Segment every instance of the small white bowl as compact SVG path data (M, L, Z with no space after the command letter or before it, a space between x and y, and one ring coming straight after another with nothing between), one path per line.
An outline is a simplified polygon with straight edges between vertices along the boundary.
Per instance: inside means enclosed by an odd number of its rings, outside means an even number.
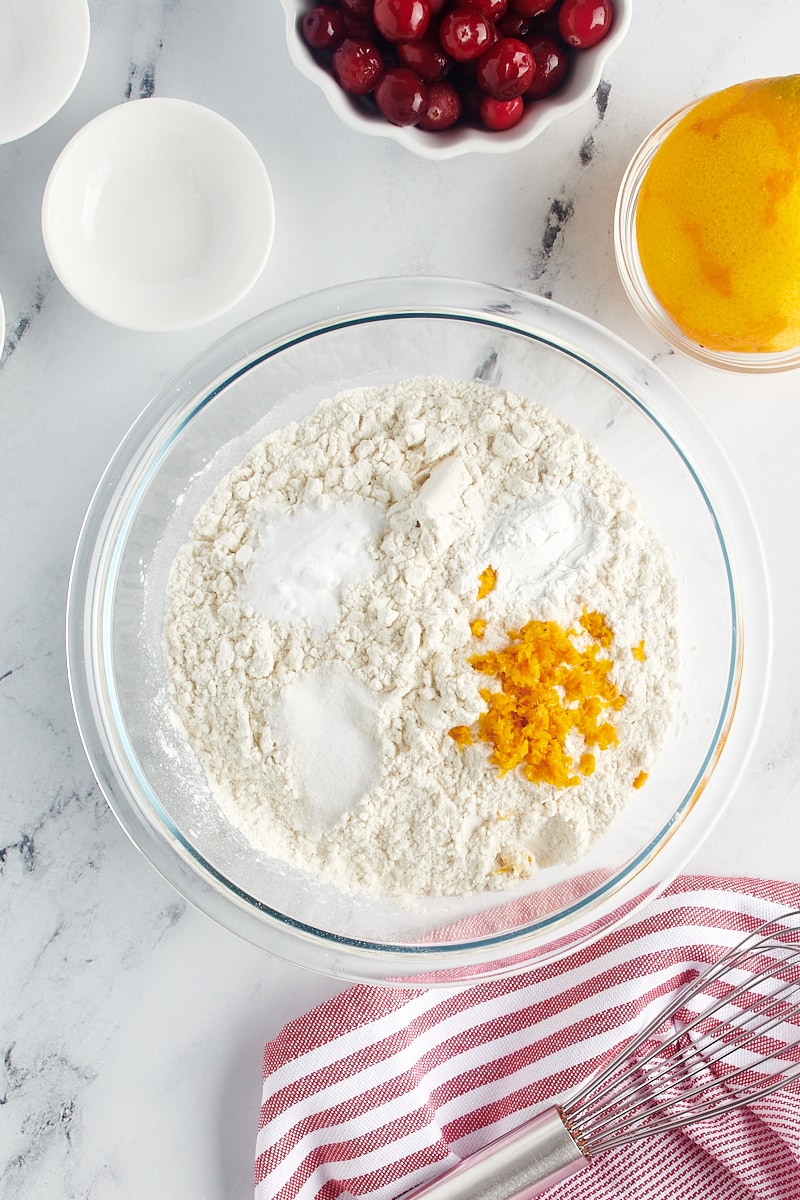
M606 62L625 37L631 22L633 0L613 0L614 18L608 34L593 47L574 52L571 72L561 88L551 96L527 105L525 113L517 125L505 132L494 132L474 126L460 125L441 132L429 132L416 127L398 127L385 120L368 100L344 92L322 61L308 46L302 36L301 23L303 14L321 0L281 0L285 15L285 29L290 57L300 72L320 87L333 110L346 125L365 134L391 139L418 156L430 159L449 159L469 153L506 153L526 146L557 120L583 106L596 91Z
M90 36L90 14L87 0L0 0L0 143L5 144L18 139L41 127L63 106L74 90L83 72L88 52Z
M209 108L178 99L152 98L128 102L100 114L75 135L56 160L43 194L42 227L45 246L55 273L74 298L95 315L124 328L151 332L181 330L202 324L226 312L250 290L266 264L274 234L274 202L269 177L257 151L237 127Z

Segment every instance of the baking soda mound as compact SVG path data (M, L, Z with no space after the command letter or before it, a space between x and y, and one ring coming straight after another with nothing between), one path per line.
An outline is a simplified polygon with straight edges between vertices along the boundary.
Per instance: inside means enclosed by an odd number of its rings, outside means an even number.
M741 83L702 99L670 132L655 155L643 181L637 208L636 231L642 269L659 302L688 337L711 350L731 352L781 352L800 345L800 75Z

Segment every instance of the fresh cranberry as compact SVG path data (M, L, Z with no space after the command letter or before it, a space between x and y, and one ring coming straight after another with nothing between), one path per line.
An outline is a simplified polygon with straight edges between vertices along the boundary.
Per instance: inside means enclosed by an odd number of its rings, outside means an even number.
M513 127L522 117L524 110L524 103L521 97L506 101L501 101L490 95L485 95L480 105L480 119L487 128L494 131L502 131Z
M552 9L556 0L509 0L510 7L520 15L529 20L542 15Z
M501 18L506 11L508 6L508 0L468 0L468 7L473 8L482 13L491 21L495 23Z
M461 103L458 92L452 84L446 81L431 84L428 89L427 106L418 123L419 127L428 130L442 130L450 127L457 122L461 114Z
M534 75L524 94L525 101L541 99L553 93L562 83L567 73L569 65L568 55L561 44L544 37L528 37L527 42L535 64Z
M427 30L431 15L428 0L374 0L373 19L377 28L386 39L392 42L412 41L422 37Z
M521 16L513 10L509 8L506 12L496 23L497 32L504 37L512 37L523 38L529 31L530 24L529 20Z
M343 13L362 20L366 19L371 21L372 15L373 0L338 0Z
M317 50L331 51L345 38L345 27L341 10L330 5L321 5L307 11L302 18L301 29L304 38L308 45Z
M343 89L355 95L374 93L378 111L392 123L440 131L462 122L482 124L485 129L501 131L515 126L527 106L557 91L567 76L576 52L599 41L611 27L614 0L309 0L314 6L300 20L299 31L313 51L330 52L330 69Z
M370 16L366 17L360 17L343 10L342 12L346 36L350 38L363 39L377 44L379 35Z
M494 28L491 21L475 9L460 6L451 10L442 18L439 28L439 39L442 47L449 56L459 62L465 62L476 58L491 45L494 39Z
M477 85L475 78L475 61L456 65L447 81L453 85L458 93L461 103L461 119L476 122L480 120L479 110L481 101L485 95Z
M535 68L533 56L528 46L517 38L501 38L482 54L477 62L476 71L476 81L483 91L487 92L496 99L507 101L523 94L533 79Z
M357 95L365 95L373 90L383 71L383 62L381 54L373 43L365 39L347 38L334 50L332 57L332 68L340 85L346 92Z
M530 36L543 36L563 44L558 22L559 10L555 8L530 20L529 29Z
M399 43L397 47L397 56L400 64L414 71L426 82L434 82L442 79L452 67L453 61L444 51L435 35L429 33L417 41Z
M425 84L413 71L403 67L397 67L386 71L375 86L374 97L379 110L391 123L402 126L416 125L427 107L427 89Z
M566 43L576 49L585 49L598 43L607 33L611 25L613 13L610 0L564 0L559 12L559 30Z

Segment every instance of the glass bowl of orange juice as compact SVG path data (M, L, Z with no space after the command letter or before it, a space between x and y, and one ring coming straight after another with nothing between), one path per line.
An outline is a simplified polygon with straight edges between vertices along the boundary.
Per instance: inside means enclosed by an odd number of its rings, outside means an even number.
M800 75L776 79L754 80L716 92L677 111L654 129L636 151L622 180L617 199L614 223L615 254L621 281L638 315L676 348L711 366L742 372L774 372L800 367Z

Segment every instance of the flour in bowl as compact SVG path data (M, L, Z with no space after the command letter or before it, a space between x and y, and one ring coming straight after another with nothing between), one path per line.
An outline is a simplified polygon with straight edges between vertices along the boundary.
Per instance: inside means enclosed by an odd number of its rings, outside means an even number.
M351 890L371 890L406 898L502 889L541 867L580 858L646 780L669 726L678 663L675 586L663 551L627 485L580 435L539 404L488 385L426 378L339 394L321 404L310 416L268 436L216 487L175 559L168 585L165 649L171 701L224 813L256 847Z

